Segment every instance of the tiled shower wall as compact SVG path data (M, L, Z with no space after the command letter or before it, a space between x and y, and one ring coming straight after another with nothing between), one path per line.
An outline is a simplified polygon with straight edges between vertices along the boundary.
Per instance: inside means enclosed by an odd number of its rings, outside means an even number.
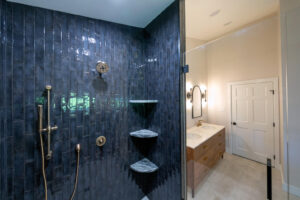
M75 144L80 143L82 147L80 164L79 181L76 199L85 200L101 199L106 200L122 199L127 200L141 199L146 193L150 199L180 199L180 120L179 97L179 10L177 0L145 29L140 29L92 19L11 3L1 0L0 7L1 26L0 69L0 181L0 200L18 199L39 200L44 198L39 138L37 131L37 104L44 104L44 116L46 116L46 105L44 89L46 84L52 84L52 125L56 124L59 128L52 136L53 159L47 163L48 193L49 200L69 199L74 183L76 155L74 150ZM145 155L160 167L158 172L150 176L135 175L128 166L144 157ZM130 138L129 131L146 128L160 132L159 138L145 145ZM141 114L129 103L129 99L154 98L160 101L153 108L143 107ZM103 60L109 64L110 70L101 77L94 71L97 60ZM101 135L106 136L107 142L103 148L96 147L95 138Z
M159 103L154 110L147 118L147 126L151 130L155 130L161 134L157 139L150 156L151 160L163 166L158 172L159 179L155 184L156 188L152 193L152 199L180 199L180 172L181 168L180 163L180 143L180 83L180 44L179 17L179 4L172 5L150 24L146 28L146 32L151 35L146 39L146 52L145 50L146 58L146 94L148 99L158 99ZM161 188L159 185L165 185ZM165 192L166 190L173 192Z

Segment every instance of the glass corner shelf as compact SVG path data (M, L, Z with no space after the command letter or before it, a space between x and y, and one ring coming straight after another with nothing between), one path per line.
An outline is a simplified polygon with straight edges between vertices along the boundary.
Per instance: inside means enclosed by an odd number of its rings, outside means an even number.
M158 136L158 133L154 132L150 130L144 129L141 130L132 132L130 132L130 136L138 138L153 138Z
M137 104L149 104L158 103L158 100L129 100L130 103Z
M141 160L131 165L130 164L130 168L134 171L138 173L152 173L158 170L158 166L149 160L150 159L145 158Z

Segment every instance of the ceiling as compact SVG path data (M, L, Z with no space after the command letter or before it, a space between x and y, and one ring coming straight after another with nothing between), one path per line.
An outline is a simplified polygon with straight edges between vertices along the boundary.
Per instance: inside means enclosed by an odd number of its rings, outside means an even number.
M104 20L117 23L138 27L143 28L145 27L175 0L6 0L9 1L24 4L54 10L87 17Z
M255 21L256 21L278 11L279 7L279 0L186 0L186 33L187 37L195 38L201 40L205 41L209 41L217 38L223 35Z

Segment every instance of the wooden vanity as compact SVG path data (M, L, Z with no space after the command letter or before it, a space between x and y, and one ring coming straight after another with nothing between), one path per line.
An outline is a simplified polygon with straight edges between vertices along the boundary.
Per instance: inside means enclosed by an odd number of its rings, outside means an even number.
M192 195L194 198L194 192L195 188L204 178L211 168L213 168L222 157L225 151L225 127L219 126L215 129L215 133L212 129L209 134L205 133L201 140L201 133L199 133L199 145L195 144L195 140L197 143L197 139L191 137L190 139L193 144L189 146L189 133L187 130L187 182L188 186L192 189ZM210 127L210 124L206 125ZM213 125L216 126L218 125Z

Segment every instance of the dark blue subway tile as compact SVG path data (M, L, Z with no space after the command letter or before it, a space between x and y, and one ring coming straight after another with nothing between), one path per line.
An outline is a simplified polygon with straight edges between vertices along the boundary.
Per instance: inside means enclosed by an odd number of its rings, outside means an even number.
M7 135L6 128L6 111L3 107L3 109L0 109L0 140L4 140Z
M32 179L34 176L34 162L33 161L25 163L25 191L31 191L31 193L34 189L34 181Z
M16 177L14 180L14 189L13 187L14 193L14 199L20 199L20 200L24 199L24 178L22 178Z
M25 161L24 156L24 152L15 152L14 157L14 179L17 178L23 178L23 180L25 176L24 167Z
M7 171L7 177L6 181L7 185L6 184L7 190L7 196L10 197L12 196L14 191L13 184L13 166L9 165L7 165L12 167L8 167L6 171Z
M63 174L65 175L69 175L70 171L70 152L65 152L62 154L63 160L63 164L62 162L63 170Z
M46 127L47 115L45 85L50 83L53 87L51 94L51 125L57 124L59 129L52 133L51 146L53 153L52 159L46 162L49 193L48 199L68 199L73 187L76 164L75 144L81 143L79 184L76 199L95 199L102 194L106 194L103 199L118 199L121 195L123 200L138 199L143 196L143 184L134 179L129 172L129 165L141 158L141 152L128 135L129 130L148 127L161 133L149 156L157 164L164 167L158 172L158 179L147 186L151 199L180 199L180 157L179 136L180 132L179 93L179 61L178 48L179 34L178 8L176 3L166 10L145 29L140 29L33 7L1 1L0 5L1 27L1 41L6 52L0 50L3 66L0 70L0 95L5 96L0 101L0 128L1 132L0 143L6 141L1 149L1 163L5 162L5 188L0 182L0 192L6 190L6 199L31 199L36 200L44 198L43 180L41 173L41 150L37 125L37 104L44 104L44 127ZM158 99L164 106L158 105L147 118L136 112L128 102L131 98L149 98ZM103 60L109 64L109 71L101 76L94 70L97 60ZM107 144L100 148L95 145L95 139L104 134L107 138ZM47 153L47 135L43 133L45 153ZM147 58L157 58L155 63L147 63ZM112 187L106 187L104 183L108 183ZM146 109L140 112L145 115ZM168 151L172 146L173 152ZM7 156L2 156L6 152Z
M6 88L5 89L5 98L6 106L11 106L12 104L12 95L13 91L12 84L13 77L12 76L12 48L11 46L7 46L6 49L6 55L5 72L6 70L5 84Z
M33 200L34 198L34 191L27 191L29 192L25 192L24 199L25 200Z
M24 127L24 121L20 120L13 122L13 137L18 139L15 139L13 144L14 148L14 150L16 153L17 156L19 152L20 153L24 151L25 138Z
M35 120L35 115L37 115L37 107L34 105L29 105L25 107L25 133L28 134L36 133L36 129L37 123Z
M34 85L35 83L34 76L31 77L30 76L26 76L24 82L24 104L27 105L35 105L35 94ZM34 73L32 74L34 75Z
M32 136L32 134L30 135L25 135L25 160L28 161L34 160L34 151L36 151L35 140L38 140L39 138L38 133L34 133Z

